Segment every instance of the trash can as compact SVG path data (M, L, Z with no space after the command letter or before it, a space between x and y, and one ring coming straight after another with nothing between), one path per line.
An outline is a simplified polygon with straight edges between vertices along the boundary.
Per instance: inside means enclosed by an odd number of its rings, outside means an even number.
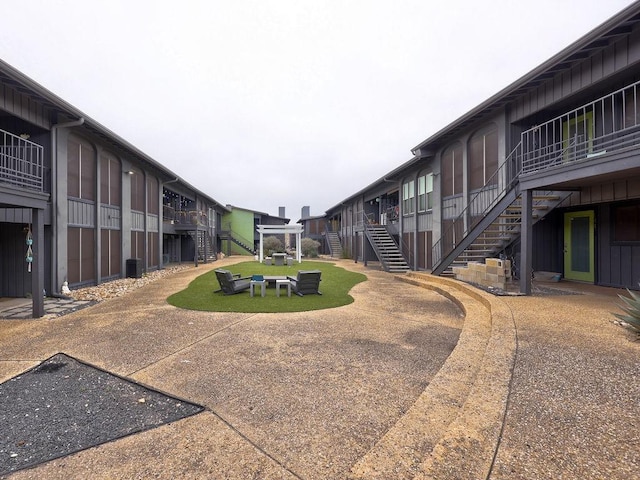
M142 259L136 258L126 259L126 278L142 278Z

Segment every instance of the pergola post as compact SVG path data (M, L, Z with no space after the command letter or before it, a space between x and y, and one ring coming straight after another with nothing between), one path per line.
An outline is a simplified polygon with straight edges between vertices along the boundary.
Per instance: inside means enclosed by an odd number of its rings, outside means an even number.
M260 244L259 251L259 263L262 263L263 261L263 233L259 228L259 246Z

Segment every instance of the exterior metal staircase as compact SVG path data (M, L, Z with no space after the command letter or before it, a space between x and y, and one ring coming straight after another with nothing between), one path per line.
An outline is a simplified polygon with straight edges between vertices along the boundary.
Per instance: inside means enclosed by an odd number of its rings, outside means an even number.
M439 275L451 274L452 266L466 266L468 262L478 261L497 256L520 236L522 215L521 199L518 178L521 170L520 143L511 153L493 176L471 199L468 205L453 221L433 248L433 263L432 274ZM569 196L570 192L533 191L532 214L534 224Z
M232 230L229 224L228 228L219 232L219 236L221 240L226 240L232 242L240 247L249 253L253 255L257 254L257 251L254 246L253 242L243 237Z
M385 271L396 273L404 273L411 270L405 259L397 244L385 226L371 223L365 218L365 232L366 236L373 248Z
M341 243L340 238L337 232L329 231L327 228L326 233L326 237L329 248L331 258L339 258L342 256L342 247Z
M207 261L216 259L215 244L211 235L206 230L193 230L188 232L192 238L196 247L198 261L202 261L207 260Z
M445 221L451 224L432 248L432 273L439 275L446 271L454 262L461 264L497 255L520 235L522 212L519 202L519 182L521 174L533 174L561 165L568 165L577 161L587 161L637 146L640 141L640 118L637 114L617 115L615 109L619 104L622 111L637 112L637 99L640 94L640 80L616 91L536 125L521 133L519 144L507 157L493 177L478 191L473 193L466 208L454 219ZM533 223L537 221L562 202L571 193L533 191L532 195ZM620 103L620 99L627 99L625 103Z

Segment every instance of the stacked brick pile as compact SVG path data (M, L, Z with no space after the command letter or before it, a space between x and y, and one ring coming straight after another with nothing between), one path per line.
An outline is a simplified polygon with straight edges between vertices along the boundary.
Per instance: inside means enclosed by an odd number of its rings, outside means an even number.
M506 289L506 282L511 279L511 261L494 258L487 258L484 264L479 262L469 262L466 267L453 267L453 272L456 279L462 281L479 285L501 289Z

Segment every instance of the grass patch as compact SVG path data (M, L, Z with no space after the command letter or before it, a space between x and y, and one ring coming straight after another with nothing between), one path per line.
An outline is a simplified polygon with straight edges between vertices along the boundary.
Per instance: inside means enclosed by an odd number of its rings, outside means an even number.
M280 297L276 297L275 287L266 289L266 297L260 297L259 289L256 289L256 296L251 298L248 290L234 295L225 295L221 292L212 293L220 287L213 270L202 275L193 280L186 289L170 296L167 300L170 304L180 308L204 311L267 313L307 311L338 307L352 303L354 299L348 294L352 287L368 278L364 274L348 271L331 263L307 261L291 266L269 266L253 261L248 261L229 266L224 268L245 277L254 274L292 276L296 276L298 270L318 270L322 272L320 287L321 295L307 295L300 297L294 294L289 298L286 294L286 290L282 288Z

